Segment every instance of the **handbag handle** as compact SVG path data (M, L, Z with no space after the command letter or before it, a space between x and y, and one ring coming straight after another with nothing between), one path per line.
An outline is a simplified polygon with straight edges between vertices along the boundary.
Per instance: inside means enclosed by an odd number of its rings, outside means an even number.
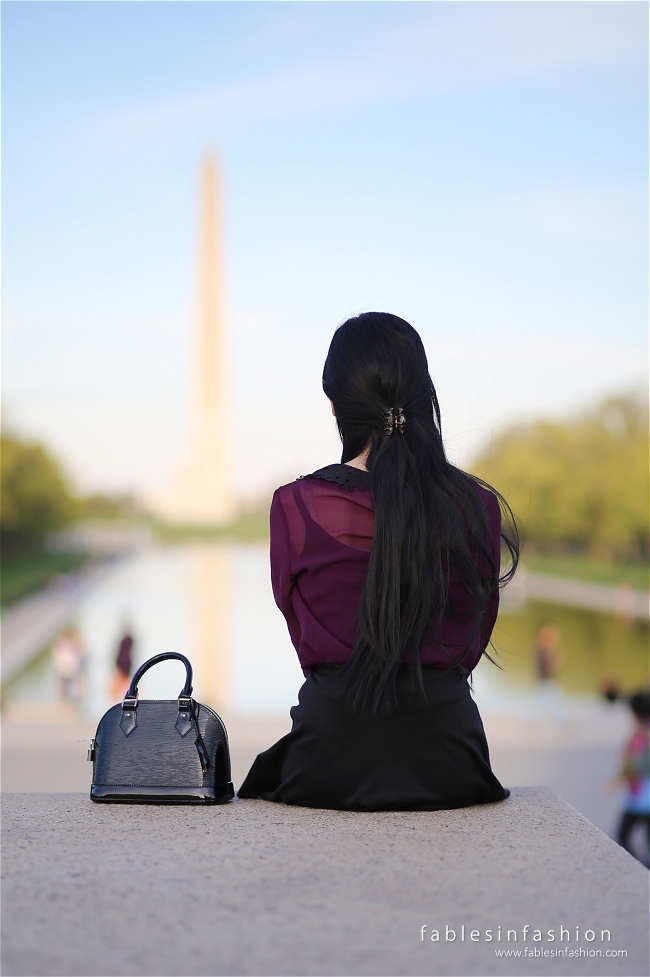
M153 657L148 660L139 667L133 677L129 689L124 698L125 700L131 700L131 706L138 696L138 683L146 671L153 666L163 661L173 659L181 661L184 665L186 670L186 679L183 688L179 694L179 698L189 698L192 693L192 667L190 662L184 655L174 652L164 652Z
M190 662L184 655L174 652L165 652L152 657L140 666L134 674L129 689L122 702L122 711L119 726L127 737L137 728L138 684L145 672L153 666L165 660L179 660L184 664L186 671L186 677L184 685L178 697L178 714L175 727L182 738L194 727L196 734L196 745L204 775L211 764L199 728L192 698L192 667Z

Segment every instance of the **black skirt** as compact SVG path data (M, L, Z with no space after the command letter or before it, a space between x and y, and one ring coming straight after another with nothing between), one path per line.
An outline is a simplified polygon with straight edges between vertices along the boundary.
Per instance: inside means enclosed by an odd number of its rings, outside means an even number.
M257 798L316 808L366 811L385 810L441 810L503 800L509 795L492 772L483 725L466 680L459 670L446 671L431 665L422 668L427 700L425 704L412 690L410 666L401 666L397 681L398 707L391 714L375 716L354 714L341 697L338 666L316 666L300 689L298 705L291 708L292 730L269 749L258 755L237 795L242 798Z

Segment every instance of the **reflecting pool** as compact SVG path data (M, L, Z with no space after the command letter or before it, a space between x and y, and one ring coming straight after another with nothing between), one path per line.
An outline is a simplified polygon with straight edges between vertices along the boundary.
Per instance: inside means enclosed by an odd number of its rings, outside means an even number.
M254 718L286 714L295 700L303 678L282 617L274 603L269 580L268 544L211 544L156 546L141 551L117 563L80 602L74 623L86 651L79 708L89 719L97 719L115 700L110 691L121 632L126 625L134 636L134 667L158 652L176 650L190 658L195 669L195 696L228 714ZM648 623L618 620L612 615L531 602L520 610L502 610L493 636L494 656L499 668L484 660L475 673L476 698L483 708L508 708L529 702L542 684L569 702L577 698L594 699L604 674L616 675L627 692L647 683L648 651ZM44 714L60 695L51 657L47 650L4 691L8 712L36 719L40 709ZM148 698L176 696L183 680L181 664L172 662L158 666L143 678L140 693ZM538 634L543 627L555 629L557 657L552 683L539 683Z

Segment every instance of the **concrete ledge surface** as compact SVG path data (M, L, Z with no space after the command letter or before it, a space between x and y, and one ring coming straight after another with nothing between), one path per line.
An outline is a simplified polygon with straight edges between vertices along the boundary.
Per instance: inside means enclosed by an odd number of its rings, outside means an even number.
M298 808L258 801L239 801L217 808L94 805L82 794L5 794L3 798L3 975L17 975L446 975L541 974L646 975L648 971L648 872L589 822L545 788L516 788L506 802L452 811L355 813ZM583 955L562 959L551 956L497 958L496 950L557 951L558 947ZM626 957L604 956L614 950L628 952ZM542 942L532 939L535 929L544 934ZM429 939L437 929L440 942Z

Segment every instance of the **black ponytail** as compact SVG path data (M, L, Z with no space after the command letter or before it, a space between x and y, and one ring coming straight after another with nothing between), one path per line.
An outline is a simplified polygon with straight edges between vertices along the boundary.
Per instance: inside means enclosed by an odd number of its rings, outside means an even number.
M497 581L503 586L515 573L519 552L518 536L511 510L495 490L504 515L502 536L510 555L510 565L501 578L491 550L488 515L474 483L485 484L447 462L441 435L440 411L421 338L409 323L388 313L366 313L345 322L334 334L324 368L323 389L333 403L343 447L342 462L347 463L371 446L367 461L375 510L375 529L366 583L359 610L359 639L345 670L348 697L353 707L363 711L389 711L395 704L395 682L398 667L407 658L413 665L416 684L423 691L419 647L424 638L436 642L436 627L445 612L454 614L448 599L448 580L452 570L461 578L471 596L474 609L471 638L450 664L461 664L475 638ZM386 435L386 411L403 409L405 425Z

